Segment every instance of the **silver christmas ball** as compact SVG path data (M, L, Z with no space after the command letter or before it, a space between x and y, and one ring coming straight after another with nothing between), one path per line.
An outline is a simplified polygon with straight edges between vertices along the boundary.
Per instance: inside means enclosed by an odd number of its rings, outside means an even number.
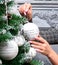
M18 46L22 46L24 44L25 40L25 39L21 34L20 36L16 36L14 39Z
M31 40L35 38L35 37L39 35L39 30L36 24L32 23L27 23L23 26L22 31L22 33L27 40Z
M5 60L11 60L15 58L17 56L18 52L18 46L15 42L14 40L11 40L0 44L0 57Z

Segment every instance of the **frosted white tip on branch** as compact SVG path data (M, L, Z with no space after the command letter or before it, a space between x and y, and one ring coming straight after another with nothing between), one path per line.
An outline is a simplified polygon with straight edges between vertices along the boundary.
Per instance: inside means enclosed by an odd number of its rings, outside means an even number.
M28 57L32 57L33 59L36 55L36 50L34 48L30 47L30 49L28 53L26 53L27 58Z
M2 60L0 58L0 65L2 65Z
M14 39L18 46L22 46L25 42L25 38L21 35L20 36L16 36Z

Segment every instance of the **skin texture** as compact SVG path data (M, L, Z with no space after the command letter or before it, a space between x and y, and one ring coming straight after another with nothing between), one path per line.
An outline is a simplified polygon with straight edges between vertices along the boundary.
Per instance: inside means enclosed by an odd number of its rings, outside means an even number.
M21 5L18 10L19 10L19 11L21 15L26 17L29 21L32 20L32 8L31 4L27 3L26 3L22 5ZM24 13L25 13L25 14L24 15Z
M41 54L44 54L45 56L47 56L53 65L58 65L58 54L56 54L56 52L51 47L49 44L44 38L42 38L41 36L36 37L35 40L28 41L31 43L31 46L36 49L37 52L40 52ZM36 40L36 41L35 41Z

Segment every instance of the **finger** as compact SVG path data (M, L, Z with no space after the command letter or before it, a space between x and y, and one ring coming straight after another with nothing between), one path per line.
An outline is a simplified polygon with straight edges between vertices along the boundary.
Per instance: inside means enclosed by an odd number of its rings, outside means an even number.
M20 14L23 14L24 10L24 6L22 5L21 5L18 10L19 10Z
M31 16L32 14L32 9L29 9L27 12L27 14Z
M31 4L25 3L24 6L25 6L24 11L25 15L26 15L28 11L32 9L32 8Z
M34 41L30 41L29 40L30 44L38 45L39 46L43 46L43 44L39 42Z
M22 15L27 15L25 14L29 11L30 5L25 3L26 4L24 4L19 7L19 11L21 15L24 14Z
M36 49L39 49L43 51L44 49L44 47L36 45L31 44L33 45L30 46Z
M26 9L28 9L32 8L31 4L29 3L25 3Z
M35 40L37 40L43 43L47 42L46 41L45 39L40 36L39 37L35 37Z
M32 9L29 9L27 13L26 12L28 20L32 20Z
M36 49L37 52L43 53L43 51L39 49Z
M27 9L26 8L25 4L21 5L19 8L19 12L21 13L25 13L23 12Z
M32 45L30 46L36 49L41 49L41 47L36 45Z

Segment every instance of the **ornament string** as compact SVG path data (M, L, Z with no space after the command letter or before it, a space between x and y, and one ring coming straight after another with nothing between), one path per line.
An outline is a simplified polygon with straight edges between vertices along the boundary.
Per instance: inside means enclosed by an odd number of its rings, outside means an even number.
M8 14L7 9L8 11L7 4L7 0L5 0L6 11L7 21L6 22L8 26Z

